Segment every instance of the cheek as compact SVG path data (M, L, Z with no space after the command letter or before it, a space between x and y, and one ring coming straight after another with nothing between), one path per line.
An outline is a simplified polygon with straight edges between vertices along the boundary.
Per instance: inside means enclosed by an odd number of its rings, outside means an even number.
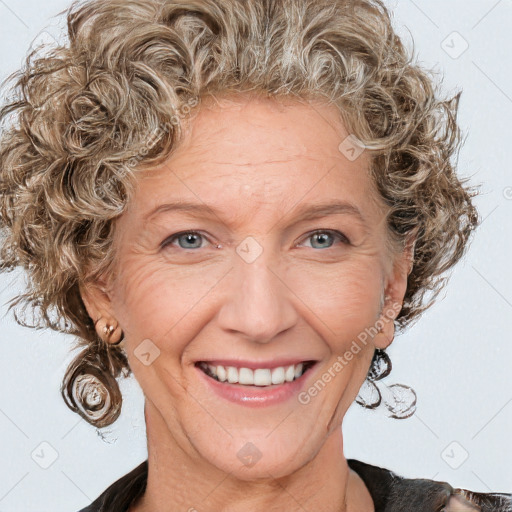
M345 340L349 337L357 336L363 329L375 323L379 316L382 291L382 276L379 265L375 263L374 258L364 258L354 259L338 264L319 266L313 266L308 269L294 269L288 272L287 279L290 287L306 306L309 316L317 319L315 323L323 326L320 331L325 333L326 339Z
M153 255L134 254L120 259L120 266L114 290L114 307L131 353L145 339L151 339L162 352L179 357L204 326L214 318L222 304L216 303L215 295L223 290L223 280L230 281L228 274L232 266L228 260L205 262L198 264L171 265L162 258L158 258ZM336 352L340 351L366 328L374 324L378 316L382 289L380 267L376 262L373 254L360 254L343 262L329 263L298 261L277 271L278 276L293 293L282 300L291 300L303 318L298 322L307 322L331 345L338 345Z
M178 353L182 348L180 339L184 344L194 336L190 331L200 324L198 315L203 303L212 292L224 274L217 269L201 268L186 265L170 267L168 263L156 261L154 257L143 257L137 256L120 262L121 267L114 291L114 307L129 343L133 348L144 339L150 339L162 350L171 348Z

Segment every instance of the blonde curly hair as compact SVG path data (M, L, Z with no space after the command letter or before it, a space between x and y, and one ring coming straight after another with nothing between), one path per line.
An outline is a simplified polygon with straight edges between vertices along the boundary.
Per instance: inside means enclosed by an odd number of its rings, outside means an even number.
M28 55L25 66L7 79L13 82L10 99L0 109L1 134L0 143L0 271L22 267L28 276L27 289L11 301L17 323L36 328L47 327L77 336L77 347L84 347L68 368L61 391L67 404L93 425L102 427L118 419L122 401L116 377L131 373L124 351L100 340L80 296L79 285L115 269L112 242L115 223L132 197L137 173L163 162L179 141L183 122L192 116L195 105L208 95L254 91L273 97L316 98L337 106L347 130L363 142L371 157L371 175L384 202L390 207L388 226L393 247L401 248L413 228L418 228L413 263L402 308L394 324L402 331L432 305L448 278L444 275L464 254L470 235L480 221L471 199L478 192L456 176L453 159L462 141L456 119L460 93L443 100L433 73L416 65L393 29L390 14L381 0L116 0L92 0L73 3L67 11L68 41L42 56L36 51ZM87 398L87 378L101 381L106 396ZM35 321L29 324L24 316L29 308Z

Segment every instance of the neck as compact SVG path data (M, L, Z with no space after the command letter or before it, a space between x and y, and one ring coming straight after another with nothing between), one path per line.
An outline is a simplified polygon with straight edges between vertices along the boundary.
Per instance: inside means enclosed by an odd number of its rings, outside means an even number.
M198 456L194 456L180 445L169 430L165 422L151 402L146 401L145 411L148 446L148 476L145 494L130 508L129 512L255 512L263 510L284 510L291 512L310 510L321 512L350 512L373 511L373 503L367 489L359 476L349 468L343 453L343 444L341 427L335 430L328 438L314 458L293 473L281 478L268 477L250 481L240 479L219 469Z

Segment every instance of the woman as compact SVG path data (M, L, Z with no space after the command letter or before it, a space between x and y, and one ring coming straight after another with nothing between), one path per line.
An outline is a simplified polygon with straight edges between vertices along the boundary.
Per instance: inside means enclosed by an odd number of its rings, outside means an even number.
M471 201L474 191L456 176L451 160L459 142L456 114L459 96L442 101L429 75L411 62L391 26L388 12L378 0L244 0L145 1L97 0L73 5L68 13L69 45L33 62L18 75L18 95L1 110L1 119L13 125L3 133L0 147L2 248L2 269L25 268L31 287L11 304L33 307L44 326L76 335L82 350L67 370L61 391L67 404L91 424L103 428L118 419L122 401L116 378L133 372L144 392L149 460L116 482L83 511L158 511L279 510L358 511L511 510L511 495L474 493L437 481L404 479L389 470L343 456L342 420L354 398L365 407L388 406L396 418L413 414L416 395L406 386L385 387L378 382L392 369L385 351L398 329L404 330L432 304L443 283L439 278L461 258L479 218Z

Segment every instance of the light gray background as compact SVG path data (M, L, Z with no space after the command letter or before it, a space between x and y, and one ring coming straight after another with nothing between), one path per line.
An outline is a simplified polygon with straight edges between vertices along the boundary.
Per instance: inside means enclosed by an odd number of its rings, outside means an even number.
M484 219L464 260L459 263L438 303L405 335L397 337L388 351L395 367L387 381L411 385L418 394L417 414L407 420L393 420L378 412L367 411L354 404L344 422L345 455L389 468L404 476L435 479L477 491L512 492L512 444L510 436L512 421L512 381L510 370L512 359L512 274L510 267L512 223L512 172L510 168L510 117L512 113L511 51L512 4L506 0L415 0L387 1L394 13L396 27L410 48L413 36L416 55L424 65L444 74L444 90L448 93L463 88L459 118L467 139L459 157L459 175L472 177L473 183L483 183L481 196L475 201ZM146 458L142 392L133 378L121 383L125 398L122 418L101 437L96 430L66 408L59 393L62 376L73 355L68 351L72 340L63 335L17 327L4 304L17 290L9 285L14 275L0 275L0 433L0 512L73 512L88 504L111 483ZM49 18L69 5L68 0L26 1L0 0L0 80L19 67L32 40L43 30L47 30L39 39L59 38L59 20Z

